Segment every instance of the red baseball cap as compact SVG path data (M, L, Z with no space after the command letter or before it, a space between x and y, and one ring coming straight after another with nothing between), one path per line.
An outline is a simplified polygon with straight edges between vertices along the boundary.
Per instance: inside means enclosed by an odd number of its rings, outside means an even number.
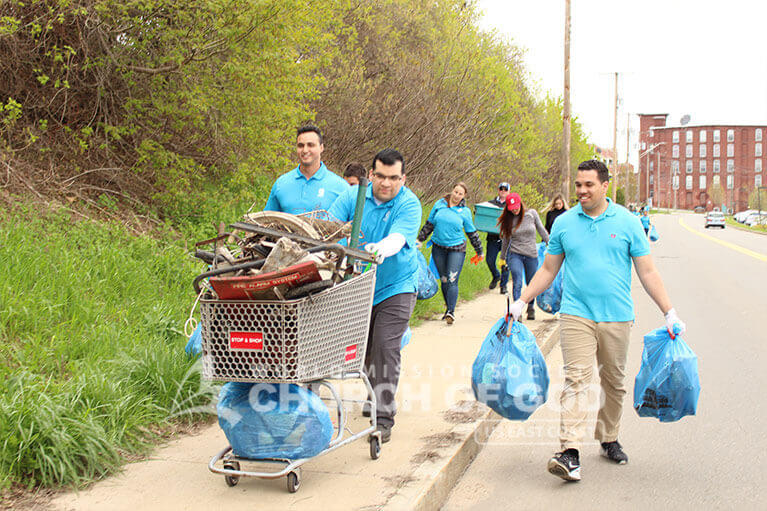
M514 208L520 207L521 203L521 198L519 194L515 192L511 192L506 198L506 205L509 210L516 209Z

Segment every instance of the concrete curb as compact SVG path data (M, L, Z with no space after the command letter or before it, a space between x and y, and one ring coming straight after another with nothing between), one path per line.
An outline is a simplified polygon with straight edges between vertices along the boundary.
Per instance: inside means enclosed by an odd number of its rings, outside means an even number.
M388 511L410 510L417 511L437 511L442 507L455 485L475 458L481 451L501 419L496 413L490 410L475 422L457 425L449 432L452 437L460 440L456 443L440 450L441 457L435 462L424 462L412 473L412 479L416 484L403 486L393 495L381 509ZM559 341L559 320L552 319L545 322L550 323L537 343L546 358Z

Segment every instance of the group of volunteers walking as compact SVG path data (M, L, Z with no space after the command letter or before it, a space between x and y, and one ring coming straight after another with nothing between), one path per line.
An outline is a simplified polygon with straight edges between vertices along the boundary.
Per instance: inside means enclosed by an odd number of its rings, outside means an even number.
M498 287L505 295L510 277L514 302L509 313L518 322L526 309L528 320L535 316L533 303L563 268L563 290L559 321L565 380L561 398L560 449L548 462L548 471L567 480L580 480L580 446L588 413L583 407L596 360L604 399L598 413L595 437L601 444L602 454L619 465L629 460L618 440L624 398L628 344L634 313L631 291L632 262L643 287L664 314L668 328L684 331L685 326L676 313L652 259L643 221L606 197L609 178L606 164L592 159L579 164L575 181L578 204L568 210L564 196L556 195L547 208L545 226L536 210L526 206L521 196L506 182L499 183L497 196L489 202L501 209L497 223L498 233L487 233L486 262L491 274L490 289ZM316 126L305 126L297 130L296 147L299 166L275 180L265 209L299 214L323 209L340 221L350 221L354 215L358 186L362 178L369 177L361 226L361 247L377 256L378 263L365 366L377 400L377 424L383 442L390 441L396 408L396 395L401 365L400 346L416 301L418 262L417 249L431 236L432 254L438 273L446 308L442 319L451 325L455 320L459 278L465 261L467 238L476 254L471 261L477 265L486 255L466 200L470 190L461 181L433 205L425 224L421 226L422 204L406 185L405 158L395 149L385 149L374 155L370 169L349 164L343 178L328 170L321 158L325 146L321 132ZM536 233L547 246L544 262L539 270ZM500 254L500 271L495 265Z

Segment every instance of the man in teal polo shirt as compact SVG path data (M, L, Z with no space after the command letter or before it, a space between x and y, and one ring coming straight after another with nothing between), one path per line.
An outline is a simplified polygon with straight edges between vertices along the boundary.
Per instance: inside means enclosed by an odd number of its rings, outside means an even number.
M320 130L316 126L306 125L297 130L296 148L300 166L279 177L273 185L264 210L269 211L277 211L294 214L300 214L318 210L327 210L339 195L348 189L348 184L344 179L330 171L320 159L324 148L323 138Z
M417 274L416 238L420 225L422 208L415 194L405 186L405 164L403 156L396 150L386 149L378 152L373 161L361 225L360 245L367 251L378 255L378 262L370 329L365 360L365 370L375 391L377 404L377 427L381 433L382 442L389 442L396 412L395 396L400 372L400 342L405 332L416 301ZM340 221L350 221L354 215L358 186L347 187L347 191L338 198L328 212Z
M631 293L631 265L632 261L642 285L664 314L667 326L672 331L675 324L682 333L686 328L674 309L650 254L649 244L639 219L624 208L606 198L609 173L605 164L597 160L586 160L579 165L575 183L579 204L560 216L554 225L544 263L520 297L510 309L515 320L519 318L526 304L548 288L564 262L563 295L560 312L560 341L564 364L565 382L561 397L560 442L562 449L548 463L549 472L571 482L580 480L579 447L588 412L585 405L595 357L598 366L604 400L598 413L595 437L601 444L603 456L618 464L625 464L629 460L617 439L625 392L625 368L631 326L635 317Z

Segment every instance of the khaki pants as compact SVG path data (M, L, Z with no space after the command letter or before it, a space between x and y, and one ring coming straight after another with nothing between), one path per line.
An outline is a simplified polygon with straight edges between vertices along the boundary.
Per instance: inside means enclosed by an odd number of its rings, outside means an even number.
M560 340L564 364L565 382L561 397L560 442L563 450L570 448L579 449L582 438L589 409L594 403L588 401L588 390L592 377L595 358L598 365L601 389L600 404L594 436L598 442L617 441L624 397L626 393L625 381L625 369L631 326L633 322L609 322L597 323L591 320L571 315L560 315Z

